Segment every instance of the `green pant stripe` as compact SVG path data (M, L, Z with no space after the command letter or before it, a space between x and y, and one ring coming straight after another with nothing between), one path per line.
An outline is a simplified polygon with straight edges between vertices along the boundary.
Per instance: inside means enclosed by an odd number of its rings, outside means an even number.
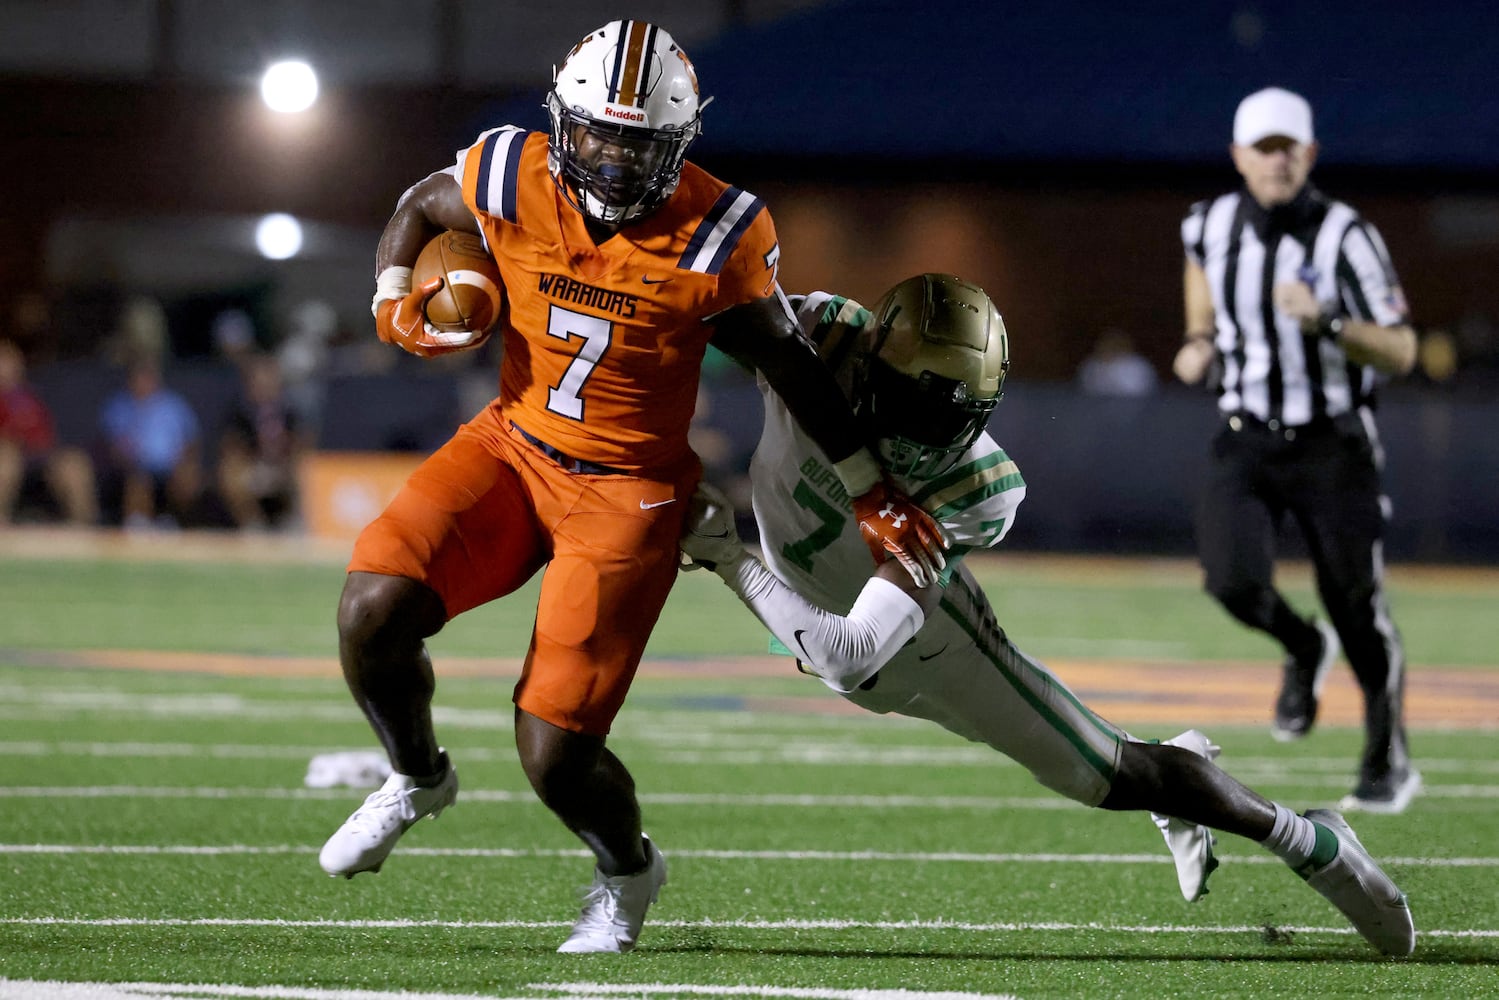
M1054 729L1063 735L1097 773L1110 782L1114 776L1113 760L1104 757L1088 742L1087 738L1056 713L1033 689L1027 678L1042 688L1059 693L1069 702L1103 735L1112 743L1117 743L1120 737L1118 731L1076 698L1073 693L1047 670L1030 659L1005 638L1001 640L1001 647L997 652L981 641L981 636L974 623L966 619L945 595L940 606L976 643L993 665L1018 694ZM956 576L953 582L958 583L961 578Z

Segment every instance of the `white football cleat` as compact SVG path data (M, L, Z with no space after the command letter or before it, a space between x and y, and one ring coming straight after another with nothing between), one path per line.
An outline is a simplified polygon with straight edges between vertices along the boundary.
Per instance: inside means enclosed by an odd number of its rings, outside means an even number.
M1175 862L1181 894L1190 903L1207 894L1207 879L1220 864L1212 851L1216 841L1208 827L1152 812L1151 818L1162 834ZM1221 749L1199 730L1192 729L1161 743L1186 749L1211 761L1219 756Z
M648 863L645 870L635 874L609 877L595 868L592 885L585 890L581 913L570 936L558 949L558 953L626 953L634 948L650 904L656 901L661 887L667 883L667 868L664 856L647 837L642 836Z
M428 787L417 785L413 777L393 771L382 787L368 796L364 802L325 843L319 855L319 864L330 876L352 878L355 874L366 871L377 872L404 832L425 816L435 817L454 803L458 790L456 771L444 751L442 757L446 769L438 785Z
M1333 860L1312 872L1298 871L1308 884L1331 902L1369 943L1385 954L1408 957L1415 949L1415 929L1406 897L1370 856L1351 828L1339 813L1325 809L1310 809L1303 814L1306 818L1331 830L1338 840L1339 851Z

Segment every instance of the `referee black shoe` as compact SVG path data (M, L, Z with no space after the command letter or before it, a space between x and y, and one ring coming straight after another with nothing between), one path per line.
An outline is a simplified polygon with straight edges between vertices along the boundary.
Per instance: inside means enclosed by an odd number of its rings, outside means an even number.
M1318 634L1318 642L1300 655L1290 655L1285 659L1282 687L1276 702L1272 735L1277 741L1288 742L1302 738L1309 733L1316 719L1321 692L1330 668L1341 651L1337 633L1328 622L1317 618L1313 623Z
M1361 779L1354 791L1341 800L1340 807L1345 810L1356 810L1381 814L1399 814L1405 811L1413 797L1423 789L1423 780L1420 771L1407 767L1387 771L1380 775Z

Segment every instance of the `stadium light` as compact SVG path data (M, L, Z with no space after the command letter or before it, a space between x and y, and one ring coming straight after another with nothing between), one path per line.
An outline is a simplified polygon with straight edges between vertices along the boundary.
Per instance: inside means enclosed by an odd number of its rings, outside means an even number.
M258 250L264 257L274 260L284 260L295 256L301 249L303 242L303 233L302 226L296 218L284 213L273 213L262 217L256 227L255 238Z
M318 81L315 71L306 63L295 59L275 63L267 68L261 80L261 95L267 106L276 112L293 113L304 111L314 103L318 94Z

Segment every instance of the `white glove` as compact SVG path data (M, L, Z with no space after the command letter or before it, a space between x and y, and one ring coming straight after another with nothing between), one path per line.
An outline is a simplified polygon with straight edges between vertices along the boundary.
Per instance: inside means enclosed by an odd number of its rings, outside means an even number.
M746 554L738 536L732 504L720 490L705 481L700 481L689 505L689 511L679 543L682 555L682 569L687 570L706 567L725 577L733 574L734 567Z

